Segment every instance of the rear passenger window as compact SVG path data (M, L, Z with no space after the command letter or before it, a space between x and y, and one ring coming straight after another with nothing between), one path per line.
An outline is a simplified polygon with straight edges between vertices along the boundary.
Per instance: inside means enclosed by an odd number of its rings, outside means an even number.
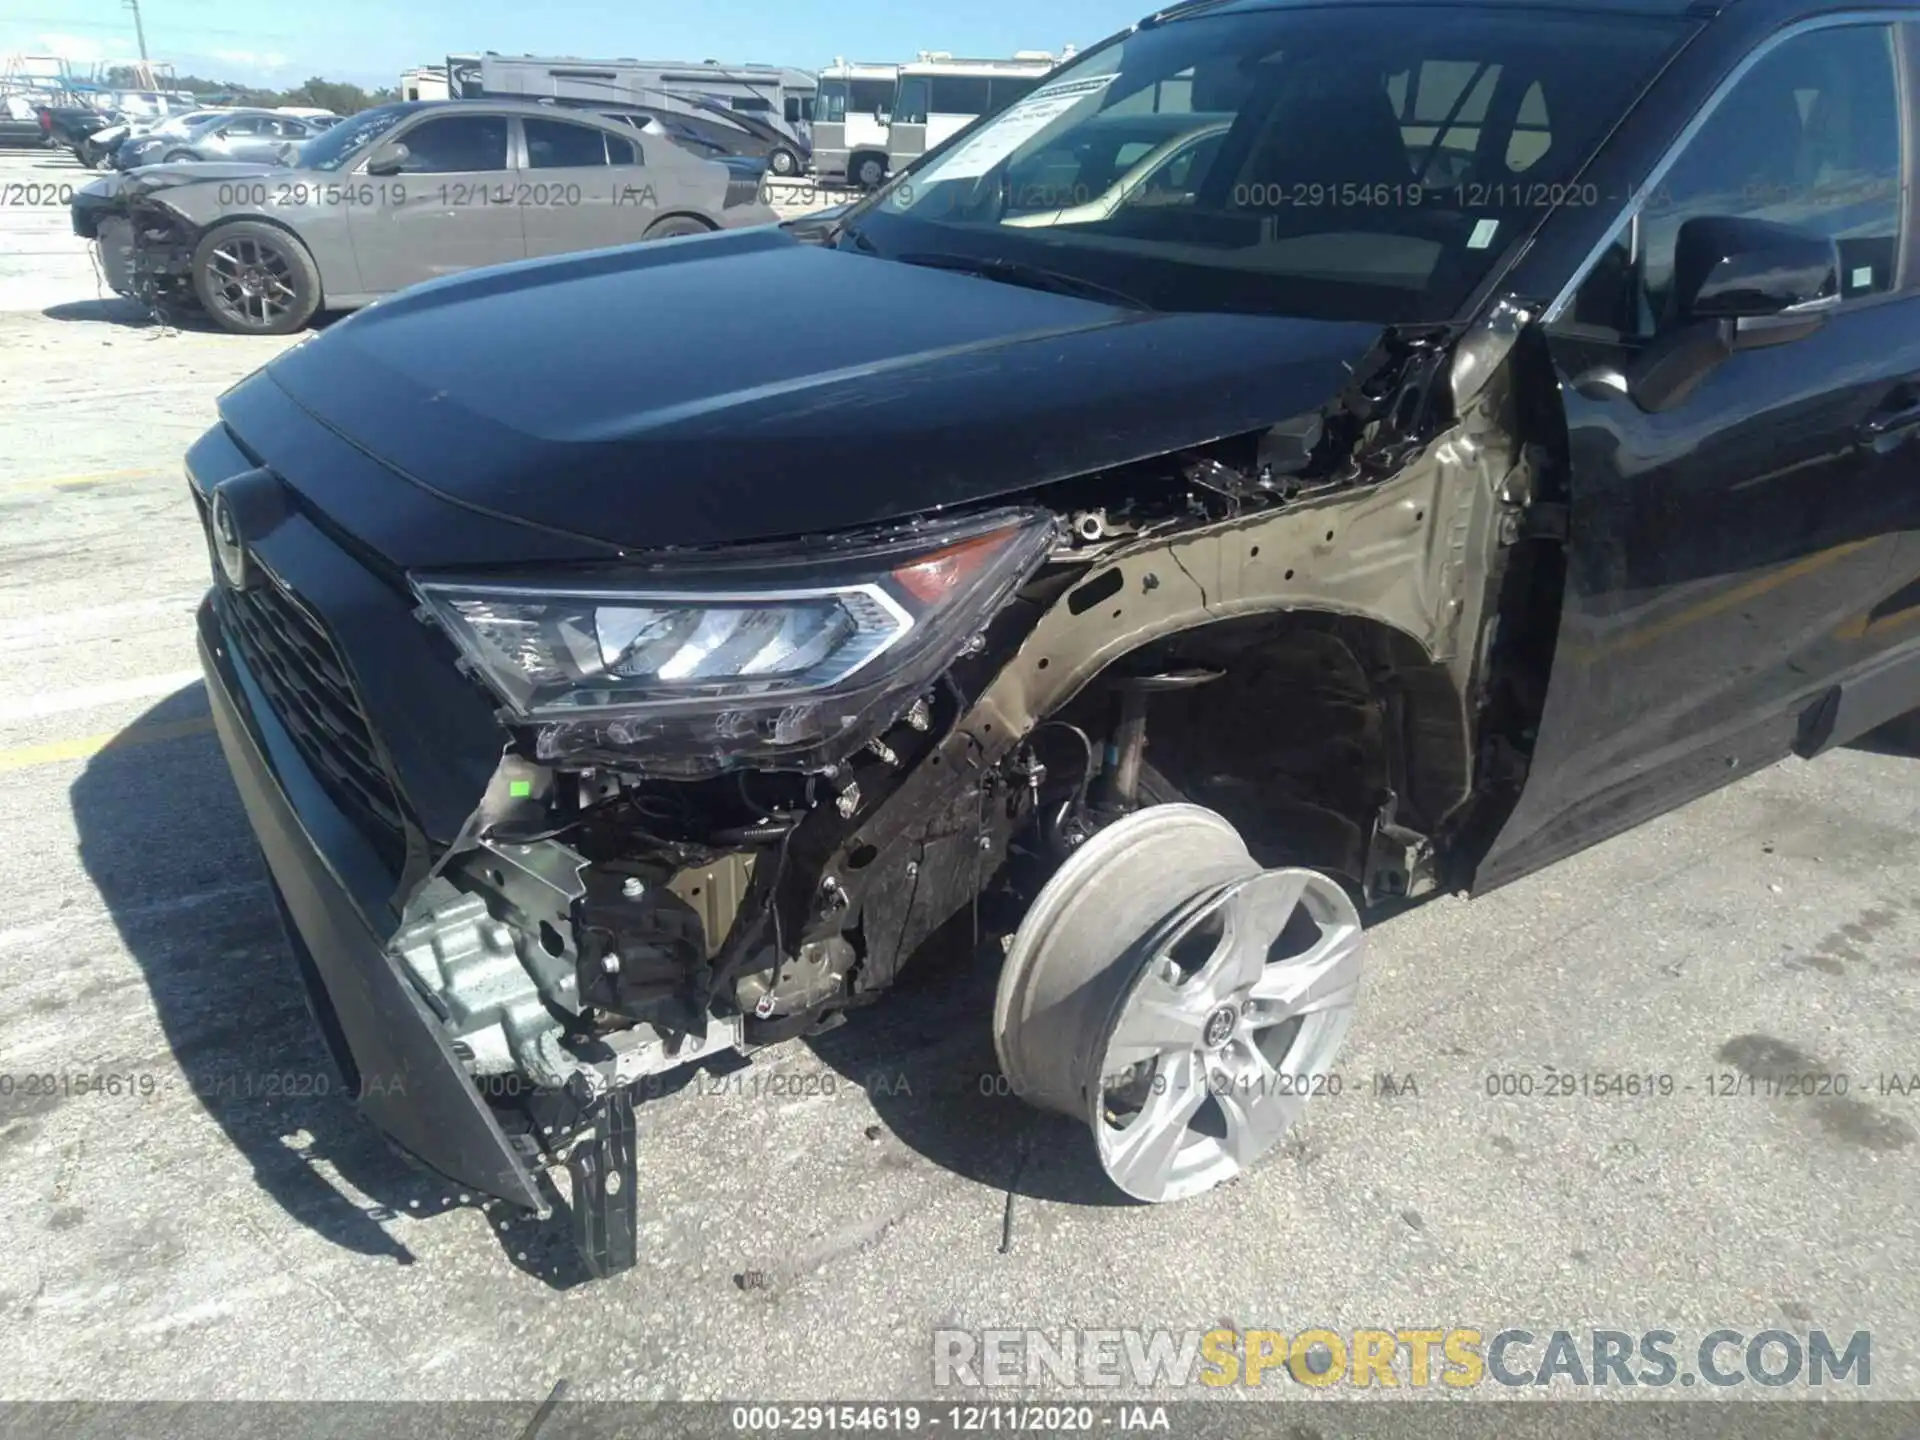
M609 163L604 132L586 126L539 119L527 119L523 122L530 169L603 167Z
M639 144L633 141L610 135L605 137L605 145L608 163L617 166L630 166L644 164Z
M1827 28L1787 40L1758 61L1720 102L1656 188L1642 214L1642 276L1646 306L1639 329L1649 331L1665 313L1671 291L1676 235L1685 220L1708 215L1764 219L1835 239L1840 249L1843 298L1884 292L1893 286L1901 240L1902 127L1892 28L1882 24Z

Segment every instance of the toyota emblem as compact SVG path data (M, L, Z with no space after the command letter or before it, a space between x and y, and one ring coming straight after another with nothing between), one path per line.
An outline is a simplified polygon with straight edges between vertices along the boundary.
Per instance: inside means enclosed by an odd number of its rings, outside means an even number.
M251 584L252 573L244 543L228 497L219 489L213 495L211 511L212 544L221 570L228 584L235 589L245 589Z

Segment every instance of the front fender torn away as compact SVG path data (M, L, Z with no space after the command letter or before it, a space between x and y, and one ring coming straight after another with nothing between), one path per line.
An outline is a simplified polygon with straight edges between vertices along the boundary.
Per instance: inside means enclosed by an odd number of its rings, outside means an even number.
M393 950L524 1159L557 1163L583 1142L613 1147L584 1167L618 1165L619 1123L605 1121L605 1099L675 1070L821 1029L879 996L938 931L970 917L973 939L1017 925L1021 904L1100 817L1120 748L1106 711L1114 679L1193 674L1210 683L1153 695L1146 727L1161 737L1142 787L1147 800L1192 793L1228 813L1238 792L1260 812L1293 817L1335 856L1312 856L1373 901L1451 885L1450 853L1488 801L1476 780L1487 678L1500 653L1502 577L1529 505L1553 501L1556 460L1528 406L1531 306L1503 301L1480 327L1390 330L1325 409L1208 446L1033 492L1064 521L1052 557L938 681L860 752L807 774L747 770L698 781L655 778L595 757L568 767L537 762L531 736L517 733L462 839L409 894ZM166 276L189 235L156 223L152 273Z

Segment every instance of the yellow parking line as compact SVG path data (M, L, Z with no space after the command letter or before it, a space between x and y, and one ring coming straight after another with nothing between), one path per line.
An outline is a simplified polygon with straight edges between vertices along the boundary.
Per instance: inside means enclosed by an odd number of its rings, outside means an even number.
M1834 631L1835 638L1844 641L1857 641L1872 637L1877 637L1920 620L1920 606L1912 606L1872 620L1864 615L1848 620Z
M121 749L212 733L214 726L210 716L193 719L136 726L117 732L0 750L0 772L86 759L107 749Z
M1822 569L1877 541L1869 539L1839 544L1704 600L1666 619L1629 632L1612 641L1595 646L1570 646L1568 658L1583 664L1632 651L1668 637L1682 629L1733 608Z
M157 476L164 473L162 469L151 467L94 472L63 476L0 482L0 490L51 490L65 487L98 484L137 478Z

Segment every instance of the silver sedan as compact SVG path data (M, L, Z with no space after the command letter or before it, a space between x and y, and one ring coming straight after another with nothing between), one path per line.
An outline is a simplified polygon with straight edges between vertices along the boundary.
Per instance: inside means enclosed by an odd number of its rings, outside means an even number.
M777 218L762 196L763 162L695 157L672 142L602 117L528 102L463 100L393 104L362 112L307 140L285 166L200 163L152 166L95 181L75 195L73 229L99 244L103 270L113 288L163 310L199 306L220 326L236 333L283 334L302 328L318 309L351 310L407 286L480 266L773 222Z
M320 133L322 128L303 118L274 112L244 110L208 116L182 133L155 133L132 137L126 142L119 161L120 169L131 169L148 164L233 161L255 163L276 163L289 146L296 146Z

